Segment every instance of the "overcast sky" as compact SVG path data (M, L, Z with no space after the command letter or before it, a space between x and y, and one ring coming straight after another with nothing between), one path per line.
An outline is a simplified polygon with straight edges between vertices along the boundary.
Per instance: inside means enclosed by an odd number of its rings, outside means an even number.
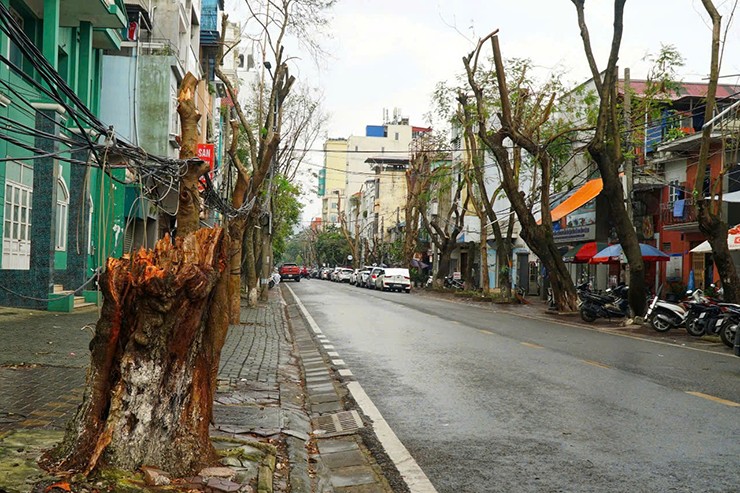
M329 137L344 137L364 134L365 124L382 124L383 108L400 108L402 115L410 117L412 125L427 126L424 116L431 108L431 94L437 81L451 80L462 71L461 57L470 52L479 38L498 28L503 57L508 58L528 58L544 70L561 67L566 70L566 79L575 85L590 77L576 21L575 8L569 0L339 0L331 15L330 38L323 40L329 57L317 67L309 57L303 57L294 68L299 77L323 91L325 109L331 116L327 131ZM710 29L700 0L627 0L619 67L630 67L632 79L644 78L647 65L643 60L647 53L656 53L662 44L673 44L686 59L680 75L687 81L700 81L708 73ZM605 67L612 33L613 0L586 0L586 14L596 58L601 70ZM723 75L740 74L740 29L735 22L729 33L722 70ZM737 0L714 0L721 11L727 12ZM228 0L226 6L227 12L245 0ZM740 76L721 79L728 83L740 84ZM317 152L311 161L320 165L324 158ZM308 208L306 216L316 215L315 205Z

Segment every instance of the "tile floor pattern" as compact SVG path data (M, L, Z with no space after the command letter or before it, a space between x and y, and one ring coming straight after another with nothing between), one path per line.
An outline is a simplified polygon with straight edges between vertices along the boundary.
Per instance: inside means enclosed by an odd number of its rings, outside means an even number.
M40 427L63 430L74 414L81 400L85 378L85 370L80 368L45 367L22 367L16 368L0 367L0 432L20 428L35 428Z

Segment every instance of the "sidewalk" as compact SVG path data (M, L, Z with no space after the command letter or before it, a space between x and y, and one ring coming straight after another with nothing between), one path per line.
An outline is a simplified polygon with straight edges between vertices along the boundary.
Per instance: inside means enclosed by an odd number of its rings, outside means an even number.
M223 456L222 467L209 468L181 485L192 490L212 492L328 492L365 493L406 491L396 473L393 489L365 443L375 445L362 417L349 406L329 359L320 353L292 299L286 304L280 289L272 289L267 302L254 309L242 308L240 324L231 326L222 352L211 434L214 444ZM89 356L88 345L98 313L93 309L67 314L0 308L0 451L0 492L28 492L34 483L50 484L53 480L38 469L35 462L41 452L61 439L65 427L80 401ZM153 471L150 475L164 482L167 475ZM390 476L394 478L392 466L386 466Z

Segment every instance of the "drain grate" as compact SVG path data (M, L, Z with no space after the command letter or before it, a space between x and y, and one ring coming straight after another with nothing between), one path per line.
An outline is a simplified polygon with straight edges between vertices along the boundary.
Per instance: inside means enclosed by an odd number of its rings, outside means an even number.
M358 412L353 410L351 411L346 411L320 416L312 420L313 429L315 433L325 437L344 435L353 433L364 426Z

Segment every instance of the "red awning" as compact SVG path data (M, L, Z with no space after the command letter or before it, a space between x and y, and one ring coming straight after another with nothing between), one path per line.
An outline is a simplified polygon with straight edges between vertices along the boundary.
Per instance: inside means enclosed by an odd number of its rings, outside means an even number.
M603 187L602 179L598 178L587 182L573 194L560 204L551 210L551 222L557 221L578 209L599 195Z

